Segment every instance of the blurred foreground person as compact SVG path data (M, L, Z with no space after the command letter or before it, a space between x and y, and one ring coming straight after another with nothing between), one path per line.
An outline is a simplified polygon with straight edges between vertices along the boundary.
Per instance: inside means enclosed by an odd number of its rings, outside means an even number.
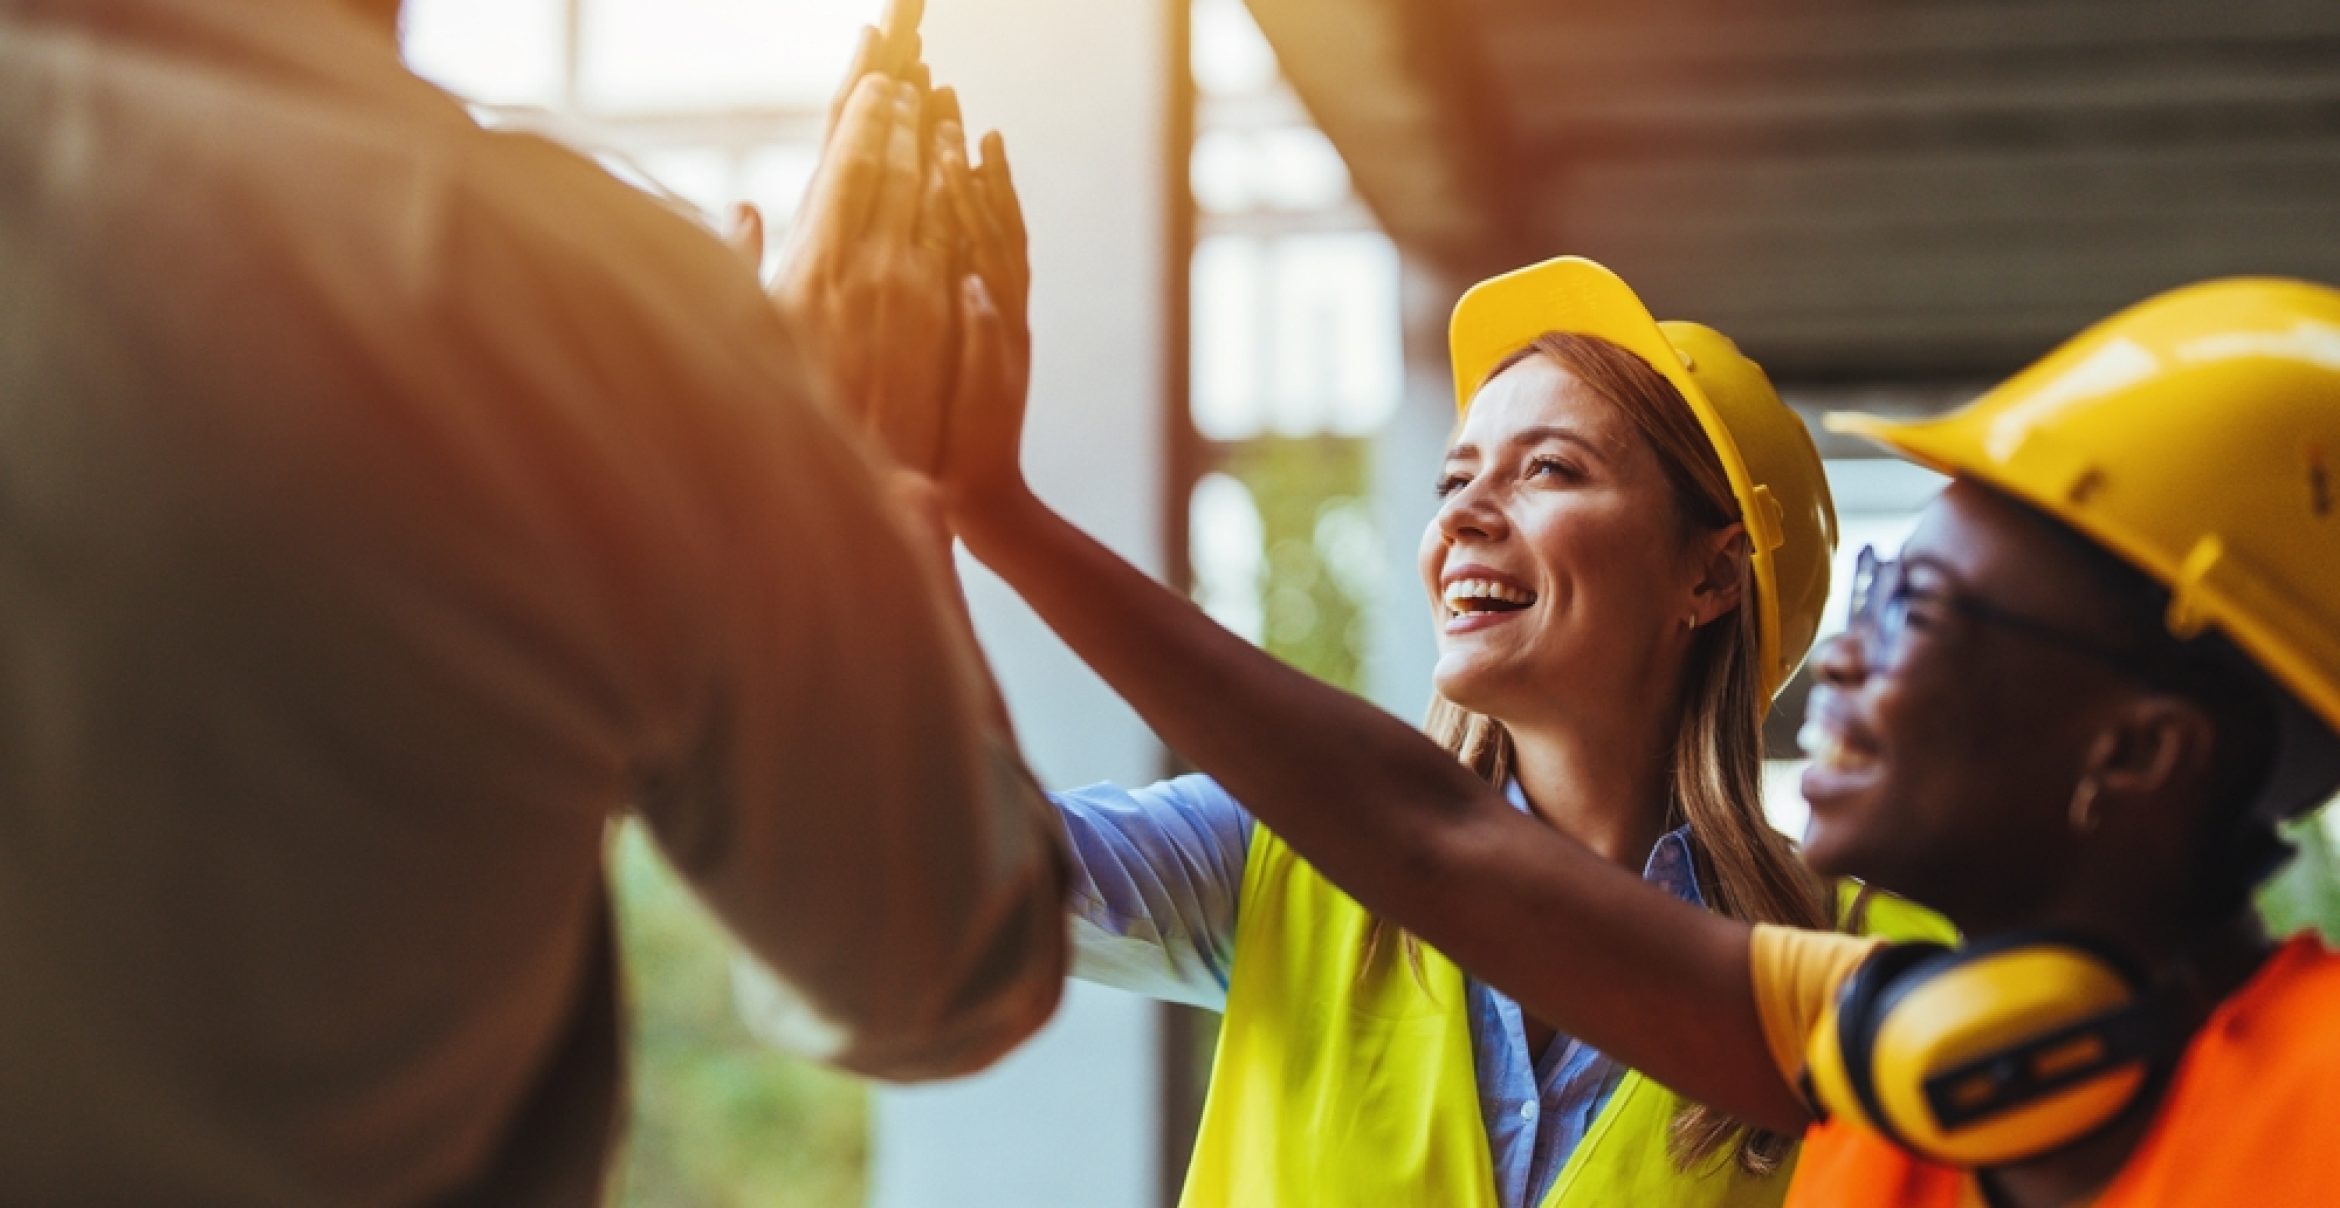
M0 1177L12 1202L593 1203L618 1119L621 1030L602 856L609 823L629 810L793 997L783 1029L809 1054L875 1076L916 1079L978 1068L1036 1028L1059 996L1066 955L1061 847L967 634L858 440L816 403L815 381L898 401L937 387L941 360L880 353L916 323L948 321L915 259L795 261L787 283L808 327L800 349L753 278L719 242L547 142L488 133L399 62L393 5L326 0L0 0ZM877 73L851 94L804 222L894 238L918 224L920 89Z

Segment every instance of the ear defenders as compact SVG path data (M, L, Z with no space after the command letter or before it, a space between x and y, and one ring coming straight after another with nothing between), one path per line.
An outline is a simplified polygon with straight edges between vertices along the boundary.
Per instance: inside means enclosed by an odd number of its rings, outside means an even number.
M2154 988L2122 957L2083 936L2035 934L2004 937L1955 950L1932 944L1893 945L1874 954L1846 980L1808 1043L1806 1095L1823 1115L1849 1118L1929 1160L1965 1167L1991 1166L2029 1158L2076 1142L2111 1122L2139 1099L2182 1049L2185 1035L2174 993Z

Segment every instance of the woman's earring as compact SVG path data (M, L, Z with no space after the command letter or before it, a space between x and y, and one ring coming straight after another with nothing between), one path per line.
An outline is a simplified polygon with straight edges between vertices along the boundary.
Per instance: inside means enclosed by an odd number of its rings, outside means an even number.
M1686 615L1683 619L1683 629L1686 631L1694 631L1697 627L1697 614L1694 612Z
M2092 834L2101 822L2096 813L2096 807L2101 790L2101 784L2097 777L2090 775L2082 779L2076 788L2068 809L2068 820L2074 832L2083 835Z

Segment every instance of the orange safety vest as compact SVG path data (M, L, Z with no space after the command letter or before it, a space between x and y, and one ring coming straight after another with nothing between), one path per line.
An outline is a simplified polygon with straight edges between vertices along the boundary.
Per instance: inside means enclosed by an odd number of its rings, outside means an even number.
M2340 1132L2340 959L2311 934L2287 942L2244 987L2220 1006L2190 1043L2154 1125L2093 1208L2204 1208L2340 1204L2340 1166L2327 1147ZM1917 1158L1867 1130L1837 1119L1808 1130L1786 1208L1837 1208L1848 1204L1888 1208L1965 1208L1983 1203L1969 1172Z

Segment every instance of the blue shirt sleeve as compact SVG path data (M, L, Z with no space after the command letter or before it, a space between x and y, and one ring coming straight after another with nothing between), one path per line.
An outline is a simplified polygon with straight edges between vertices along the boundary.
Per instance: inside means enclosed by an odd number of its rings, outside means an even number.
M1214 781L1198 774L1130 790L1106 783L1051 795L1067 830L1074 871L1068 897L1072 920L1073 976L1156 998L1223 1010L1232 962L1236 912L1253 819Z

